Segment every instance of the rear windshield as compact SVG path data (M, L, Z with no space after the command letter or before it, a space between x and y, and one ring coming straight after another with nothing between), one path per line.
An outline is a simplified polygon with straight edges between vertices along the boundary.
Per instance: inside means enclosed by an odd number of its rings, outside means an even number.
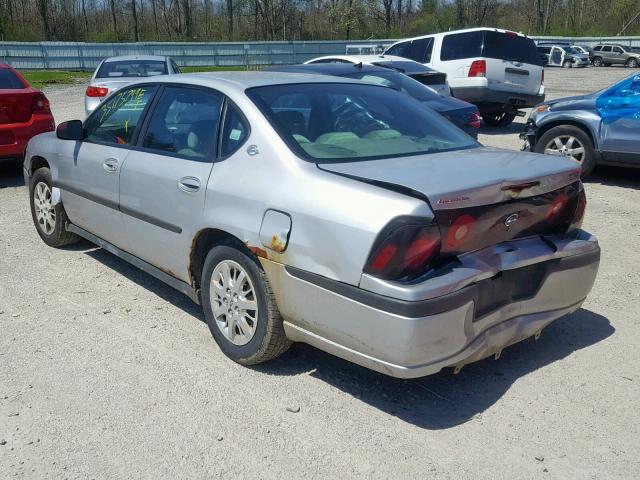
M25 86L15 73L11 69L5 68L0 68L0 89L22 89L26 88Z
M499 32L483 30L446 35L443 40L441 54L441 61L481 57L492 58L501 60L514 61L536 65L541 65L541 61L535 44L531 39L517 35Z
M410 97L388 88L363 84L322 84L290 84L251 88L246 93L253 100L291 149L304 159L315 162L354 161L433 153L477 147L477 142L436 113Z
M425 101L438 99L439 95L430 89L426 87L421 83L406 75L392 71L386 72L374 71L376 72L368 72L358 72L346 75L345 77L362 80L367 82L389 87L395 90L421 101Z
M166 62L162 61L142 60L132 60L128 61L120 61L104 62L100 67L95 78L141 77L147 77L167 74Z

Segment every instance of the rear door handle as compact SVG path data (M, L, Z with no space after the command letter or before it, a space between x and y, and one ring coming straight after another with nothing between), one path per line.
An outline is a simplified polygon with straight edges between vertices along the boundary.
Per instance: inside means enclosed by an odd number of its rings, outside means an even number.
M185 177L181 178L178 182L178 188L183 191L187 193L194 193L200 190L201 186L201 182L198 178L189 176L190 177Z
M118 160L114 158L107 158L103 163L103 167L105 171L109 173L113 173L118 171Z

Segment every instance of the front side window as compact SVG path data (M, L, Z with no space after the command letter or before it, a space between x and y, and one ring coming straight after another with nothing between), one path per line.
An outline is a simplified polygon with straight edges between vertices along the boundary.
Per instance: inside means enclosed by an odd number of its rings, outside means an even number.
M113 61L103 62L96 74L96 78L105 78L134 77L134 78L155 76L160 75L167 74L167 66L165 61L149 60L131 60Z
M425 62L426 52L428 47L432 44L433 41L430 37L425 39L418 39L412 41L409 47L404 54L405 57L415 61L421 63Z
M393 55L397 56L406 57L405 52L410 44L410 42L401 42L390 47L385 53L385 55Z
M134 135L144 110L156 90L156 86L141 86L122 90L115 93L99 106L96 110L88 119L85 125L85 140L92 142L123 145L131 145Z
M213 158L217 137L218 127L223 99L222 95L213 91L192 88L176 87L165 87L156 105L151 113L151 118L142 143L143 147L152 150L169 153L195 160L209 160Z
M478 147L477 143L463 132L414 99L385 87L360 84L340 84L323 83L319 84L291 84L260 87L249 89L246 94L253 100L291 149L303 158L311 162L354 161L432 153Z
M618 47L614 47L613 50L614 53L621 54L623 53L623 50L622 49Z

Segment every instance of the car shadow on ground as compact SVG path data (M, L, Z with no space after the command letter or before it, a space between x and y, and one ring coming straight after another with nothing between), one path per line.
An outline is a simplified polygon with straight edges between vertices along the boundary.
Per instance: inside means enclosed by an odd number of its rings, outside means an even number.
M22 162L17 160L0 160L0 188L17 187L24 186L24 178L22 172Z
M266 375L283 376L310 375L388 414L424 429L447 429L479 417L484 411L500 399L518 379L605 339L616 331L606 317L585 309L581 309L554 322L545 329L537 342L531 338L505 349L498 361L491 358L465 366L459 375L454 375L450 368L424 378L409 380L396 379L361 367L304 344L296 344L280 358L251 368ZM79 250L158 296L158 302L165 300L201 321L205 321L201 308L184 295L114 255L83 241L72 248Z
M305 373L319 379L380 410L421 428L434 430L450 428L478 417L505 394L514 382L532 372L603 340L613 334L614 330L607 318L585 309L576 312L558 320L546 328L537 342L531 338L505 349L498 361L490 358L466 366L455 376L450 368L424 378L409 380L396 379L369 370L332 356L307 345L296 344L283 356L271 362L253 367L258 371L273 375L295 375Z
M519 135L524 129L525 124L520 122L516 120L511 124L505 127L496 127L488 126L483 122L479 130L479 134L484 135L492 136L505 135L512 134Z
M595 183L603 185L636 189L640 189L640 169L623 167L603 166L598 166L591 175L586 178L585 182L586 184Z

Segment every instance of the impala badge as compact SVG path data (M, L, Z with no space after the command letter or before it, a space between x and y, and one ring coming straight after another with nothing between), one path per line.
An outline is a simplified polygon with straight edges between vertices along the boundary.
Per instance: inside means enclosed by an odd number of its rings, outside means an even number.
M506 218L504 222L505 227L508 229L512 226L518 221L519 217L518 213L513 213Z

